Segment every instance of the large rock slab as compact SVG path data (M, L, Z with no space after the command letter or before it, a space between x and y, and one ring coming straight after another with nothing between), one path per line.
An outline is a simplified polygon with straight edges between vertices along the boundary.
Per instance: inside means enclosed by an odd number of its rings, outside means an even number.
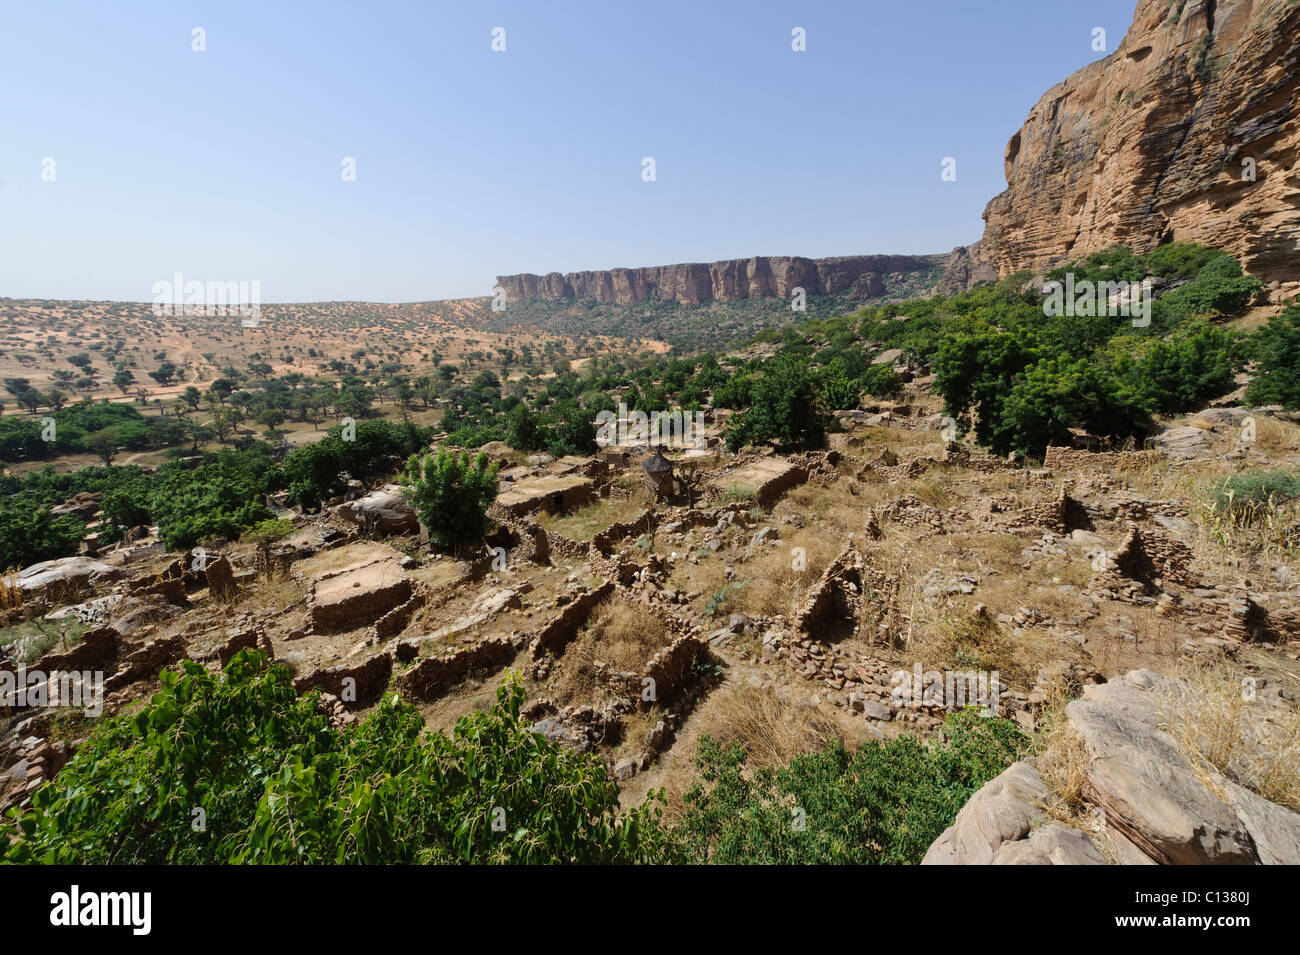
M1153 445L1168 456L1177 460L1191 460L1207 455L1211 449L1211 440L1207 432L1201 428L1190 426L1183 426L1167 429L1151 439Z
M1087 796L1104 810L1107 824L1117 828L1146 854L1165 864L1250 864L1256 862L1251 836L1234 811L1201 781L1189 760L1181 754L1172 738L1160 728L1160 689L1170 689L1168 680L1141 669L1104 685L1086 687L1083 696L1067 705L1067 718L1089 758L1085 771Z
M418 516L406 497L396 485L387 485L354 501L342 504L335 508L334 515L339 518L368 529L387 534L417 533L419 529Z
M7 578L6 582L11 584L15 582L22 591L29 593L52 592L61 588L73 589L84 586L111 582L129 575L121 568L83 556L77 556L36 563L20 570L16 576Z
M1099 849L1109 847L1107 855L1122 864L1300 864L1300 814L1269 801L1215 771L1194 767L1161 725L1173 709L1194 703L1193 689L1182 681L1138 669L1108 684L1086 687L1083 696L1067 705L1066 718L1083 751L1083 794L1087 802L1103 811L1104 836L1051 823L1044 811L1049 788L1030 761L1018 762L979 790L929 849L922 864L1091 864L1106 861Z
M1016 763L979 789L959 812L954 822L927 851L921 864L991 864L999 851L1006 845L1026 838L1033 827L1046 821L1046 815L1040 807L1047 797L1048 787L1031 762L1023 761Z

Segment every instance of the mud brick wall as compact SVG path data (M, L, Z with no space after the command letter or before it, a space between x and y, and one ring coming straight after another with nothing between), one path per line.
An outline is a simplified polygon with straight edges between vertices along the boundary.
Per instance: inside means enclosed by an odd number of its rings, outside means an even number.
M427 657L405 674L401 681L403 691L413 698L427 701L439 698L455 685L463 681L473 670L503 667L515 658L517 648L513 640L505 637L496 637L486 639L474 646L461 649L449 654Z
M1059 446L1048 445L1044 455L1044 466L1050 468L1070 469L1097 468L1112 470L1121 465L1126 464L1132 465L1158 461L1161 457L1159 453L1154 451L1122 451L1096 452Z
M421 589L415 589L410 599L379 618L374 625L375 636L381 640L390 638L402 632L406 627L415 611L426 604L428 600L427 594Z
M849 547L838 555L825 570L810 592L795 617L794 626L797 632L818 638L835 630L856 631L862 603L863 559L855 548Z
M634 699L639 699L644 678L653 680L657 702L663 703L673 700L694 677L694 665L701 656L708 657L708 643L697 636L688 635L680 637L654 655L642 670L641 677L637 681Z
M327 633L351 629L363 623L380 617L395 606L405 603L412 596L412 585L408 578L399 578L384 586L360 588L355 596L329 604L316 604L314 599L317 584L313 584L309 596L309 624L312 631L318 633Z
M538 660L548 652L558 656L586 622L595 607L614 592L614 584L608 580L595 589L582 593L562 609L536 632L530 643L530 655L533 660Z
M650 530L653 513L653 509L646 509L643 513L633 520L614 524L593 536L590 542L590 547L607 555L611 551L613 544L635 534L645 534Z
M355 680L355 700L343 699L345 705L352 708L368 706L378 701L388 684L392 672L393 660L391 655L387 652L374 655L356 666L317 670L307 675L294 680L294 687L300 694L314 688L344 699L345 679Z

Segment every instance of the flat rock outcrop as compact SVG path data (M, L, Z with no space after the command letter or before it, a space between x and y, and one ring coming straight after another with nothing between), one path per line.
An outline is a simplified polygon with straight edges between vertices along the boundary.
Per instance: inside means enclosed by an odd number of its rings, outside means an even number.
M673 301L686 305L697 305L707 301L758 298L788 298L797 286L810 295L847 293L857 301L886 295L888 276L906 273L938 272L948 257L941 255L863 255L815 259L793 256L763 256L706 263L688 263L660 266L538 275L529 273L497 276L497 284L505 290L507 301L593 299L600 303L630 305L649 300Z
M129 576L122 568L82 556L76 556L37 563L21 569L16 576L16 585L25 593L40 593L59 588L72 588L114 581Z
M1128 864L1300 864L1300 814L1265 799L1213 770L1194 766L1163 727L1165 711L1188 700L1193 691L1186 683L1137 669L1110 683L1085 687L1083 695L1066 706L1066 719L1082 753L1082 794L1103 824L1097 833L1058 824L1045 811L1051 789L1032 760L1018 762L981 788L958 814L955 821L928 850L923 864L1055 864L1104 863L1109 857Z

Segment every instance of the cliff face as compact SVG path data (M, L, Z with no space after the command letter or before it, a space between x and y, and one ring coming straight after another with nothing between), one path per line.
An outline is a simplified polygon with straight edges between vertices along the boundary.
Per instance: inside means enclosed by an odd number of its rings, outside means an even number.
M808 295L849 293L856 301L885 295L890 276L929 272L944 264L945 255L926 256L852 256L818 259L795 257L765 257L642 268L623 268L601 271L497 276L497 284L505 290L507 300L544 299L593 299L599 302L629 305L652 299L696 305L706 301L772 297L788 298L794 288L803 288Z
M1116 52L1078 71L1042 96L1004 154L1008 189L989 203L984 214L986 230L977 252L1000 276L1019 269L1038 269L1121 242L1144 252L1166 239L1191 240L1228 249L1267 284L1300 282L1300 4L1289 0L1139 0L1133 24ZM1243 159L1254 159L1255 180L1243 179Z

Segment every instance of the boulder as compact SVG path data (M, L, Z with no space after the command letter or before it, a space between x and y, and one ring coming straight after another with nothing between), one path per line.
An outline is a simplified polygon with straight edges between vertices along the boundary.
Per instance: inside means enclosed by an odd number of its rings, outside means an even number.
M1176 460L1190 460L1207 455L1212 447L1208 433L1200 428L1189 426L1182 426L1168 429L1155 436L1152 440L1153 445L1168 456Z
M1256 861L1249 832L1234 811L1202 783L1191 763L1181 754L1172 738L1160 728L1158 689L1167 681L1141 669L1103 685L1086 687L1082 697L1066 705L1067 718L1088 756L1085 788L1090 801L1104 810L1107 824L1116 828L1154 860L1168 864L1248 864Z
M30 593L41 593L62 588L72 589L89 585L96 585L121 579L127 576L127 572L120 568L83 556L77 556L41 562L24 568L17 573L16 583L21 590ZM8 578L7 583L13 584L14 578Z
M356 500L339 505L334 511L334 516L367 529L386 534L418 533L419 529L418 516L400 489L395 485L386 485L381 489L370 493Z

